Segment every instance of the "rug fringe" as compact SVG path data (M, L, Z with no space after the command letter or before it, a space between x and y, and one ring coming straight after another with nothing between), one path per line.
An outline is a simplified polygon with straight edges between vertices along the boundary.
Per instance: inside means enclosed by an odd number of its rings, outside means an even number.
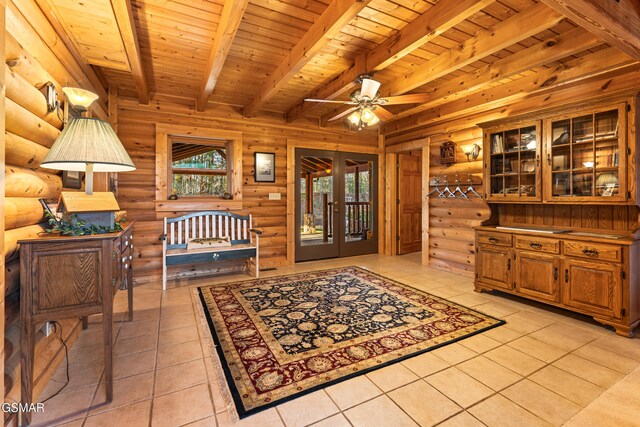
M203 305L200 299L198 288L193 289L193 296L198 310L200 321L200 326L207 345L212 363L213 370L215 374L215 381L219 389L224 402L227 417L230 422L235 422L239 421L239 416L236 409L219 357L216 350L216 345L213 340L206 317Z

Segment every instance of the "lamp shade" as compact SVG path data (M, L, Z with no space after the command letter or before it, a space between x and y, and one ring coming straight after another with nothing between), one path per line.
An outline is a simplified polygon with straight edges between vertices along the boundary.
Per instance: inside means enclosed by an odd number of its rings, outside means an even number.
M92 118L81 117L72 119L64 129L51 148L47 156L41 164L42 167L61 170L76 171L85 171L89 164L93 165L93 172L122 172L136 170L135 166L111 126L103 120Z

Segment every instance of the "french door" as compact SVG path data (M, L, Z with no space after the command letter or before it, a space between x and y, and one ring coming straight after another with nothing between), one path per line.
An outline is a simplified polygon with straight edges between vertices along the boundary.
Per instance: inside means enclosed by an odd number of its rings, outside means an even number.
M377 155L306 149L296 149L295 168L295 209L295 260L302 261L376 253L378 249L377 208Z

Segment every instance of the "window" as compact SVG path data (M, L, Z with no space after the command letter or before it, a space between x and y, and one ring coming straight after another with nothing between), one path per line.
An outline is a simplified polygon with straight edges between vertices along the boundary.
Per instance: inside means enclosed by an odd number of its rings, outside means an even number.
M242 209L242 170L243 144L241 132L209 128L156 123L155 161L156 165L156 195L155 200L156 212L165 217L167 212L186 212L206 210ZM220 197L226 192L232 195L230 199ZM176 196L171 198L172 192Z
M227 161L229 149L228 148L229 142L216 140L191 140L171 139L171 185L172 193L180 197L189 196L221 196L225 193L231 193L231 186L230 172Z

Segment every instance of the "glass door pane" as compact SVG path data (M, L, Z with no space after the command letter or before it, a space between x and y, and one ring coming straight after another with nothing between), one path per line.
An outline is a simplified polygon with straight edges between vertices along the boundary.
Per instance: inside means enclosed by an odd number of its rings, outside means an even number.
M377 239L378 233L376 220L377 198L377 156L373 155L350 153L339 153L342 173L342 183L341 187L343 191L341 198L342 205L340 209L342 232L343 238L341 242L340 256L351 256L377 252Z
M334 257L338 256L338 242L336 226L337 205L335 175L336 153L317 150L296 150L296 261Z

